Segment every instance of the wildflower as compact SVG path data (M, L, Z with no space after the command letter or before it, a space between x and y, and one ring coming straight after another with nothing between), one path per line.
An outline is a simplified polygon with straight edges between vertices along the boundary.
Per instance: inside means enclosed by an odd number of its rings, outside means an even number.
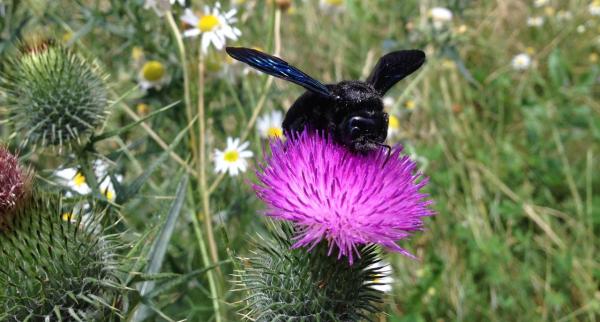
M534 16L536 17L531 17L527 18L527 25L530 27L539 27L543 26L544 22L544 18L539 16Z
M579 25L576 27L576 31L580 34L582 34L586 32L586 27L583 25Z
M382 100L383 102L384 108L389 109L393 107L395 103L395 101L393 97L389 96L385 96Z
M544 11L545 14L550 17L554 16L556 13L556 9L553 7L551 6L549 6L545 8Z
M428 180L416 171L416 164L406 156L401 156L402 147L393 148L389 156L385 149L377 150L365 155L354 153L333 141L331 137L307 131L287 141L274 140L271 144L271 153L257 172L258 183L253 187L258 197L267 203L266 216L295 223L296 229L294 248L306 246L312 249L323 240L327 240L329 256L337 248L339 258L346 255L351 265L361 244L378 244L408 256L412 256L395 242L410 236L412 231L423 229L422 217L434 214L427 208L431 201L426 200L427 195L420 192Z
M144 63L138 75L138 79L140 87L144 90L148 90L152 88L159 90L165 85L169 82L169 76L166 70L165 66L162 62L155 60L151 60Z
M593 0L588 7L588 9L591 15L596 16L600 16L600 0Z
M443 26L452 21L453 16L452 12L448 9L443 7L435 7L431 9L430 8L429 15L432 20L434 28L437 29L441 29Z
M325 11L329 13L338 13L342 12L345 8L345 1L343 0L320 0L320 8Z
M217 172L229 172L229 176L235 176L241 172L245 172L247 168L247 163L246 159L252 157L253 153L245 148L249 147L249 142L245 142L241 144L239 138L234 139L228 136L227 141L227 148L223 151L215 149L215 155L214 153L216 169Z
M257 122L257 129L261 137L266 138L279 138L283 137L283 130L282 126L283 118L283 113L280 111L273 111L269 114L263 115Z
M414 110L416 106L416 102L414 100L410 99L409 99L404 103L404 107L409 110Z
M370 287L374 289L384 293L388 293L392 291L392 285L394 281L392 275L392 268L390 264L383 260L379 262L368 266L368 269L374 269L377 273L378 277L372 281L368 283Z
M547 5L549 2L549 0L534 0L534 7L539 7L537 8Z
M60 151L64 143L69 146L75 141L82 143L82 138L92 134L95 128L103 122L108 113L108 93L105 82L105 77L96 64L87 61L81 56L61 46L42 42L28 47L6 65L11 67L5 77L0 77L0 92L6 93L8 110L12 116L9 120L14 126L16 132L23 132L21 138L23 146L30 143L34 146L58 146Z
M138 105L137 103L136 109L137 113L141 116L144 116L148 114L150 110L150 108L148 104L144 103L139 103Z
M389 138L393 138L397 136L399 134L400 130L400 123L398 117L394 115L390 114L389 116L388 125L388 132L387 137Z
M185 6L185 0L145 0L144 7L146 9L153 9L156 13L158 16L162 16L167 12L171 10L171 6L177 3L181 6Z
M518 71L523 71L529 68L531 64L531 58L528 54L524 53L522 53L513 57L511 64L513 68L514 69Z
M143 60L144 58L144 51L142 47L136 46L132 48L131 54L131 58L132 58L134 62L139 62Z
M58 178L59 183L65 186L70 190L65 195L69 197L73 195L72 191L79 195L87 195L93 190L88 186L86 178L82 172L76 168L65 168L55 172L54 176ZM97 180L100 180L99 185L99 190L108 200L113 201L116 199L116 193L111 179L108 175L108 164L105 162L97 159L94 163L94 173ZM123 180L122 175L115 175L116 180L120 182Z
M183 32L185 37L193 37L202 35L201 44L202 51L206 53L211 43L217 50L221 50L225 45L226 39L237 40L241 34L240 30L231 25L238 20L234 17L237 13L237 9L232 9L225 13L221 13L220 3L217 2L215 6L211 9L206 5L204 9L204 13L200 16L195 15L190 9L186 9L180 20L193 27Z
M24 194L25 194L28 176L20 167L17 157L12 154L2 146L0 146L0 215L4 214L15 208L15 207Z

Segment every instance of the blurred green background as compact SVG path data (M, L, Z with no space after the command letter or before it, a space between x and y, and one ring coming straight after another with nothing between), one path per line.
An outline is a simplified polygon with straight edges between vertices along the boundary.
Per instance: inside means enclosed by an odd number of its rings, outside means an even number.
M399 243L420 258L416 261L393 253L385 256L394 268L393 292L386 297L384 321L600 321L600 264L597 251L600 246L600 64L600 3L574 0L422 1L372 0L348 0L327 4L317 1L268 1L221 1L224 9L236 7L241 39L227 44L261 48L270 53L279 48L281 57L324 82L365 78L379 56L392 50L414 48L427 51L427 65L388 92L387 109L398 121L388 142L403 144L430 178L429 189L437 215L426 220L426 230ZM52 38L93 58L111 75L108 81L115 103L105 129L116 129L133 121L130 110L140 117L183 98L183 67L191 71L191 84L197 84L197 40L184 39L189 49L188 66L181 66L176 44L165 18L145 8L143 0L0 0L0 60L10 56L17 39L34 37ZM225 52L211 49L206 58L205 100L207 109L208 151L224 148L226 137L241 137L262 94L266 93L261 115L274 110L285 111L304 90L279 79L265 92L266 76L244 72L244 67L226 58ZM253 180L253 170L241 176L219 178L212 162L208 164L209 183L216 183L210 199L220 260L248 253L249 237L265 229L262 208L247 182ZM166 150L149 132L169 144L187 124L184 104L179 104L147 122L150 131L139 126L96 147L99 153L114 161L112 172L125 175L125 183L142 172ZM169 157L136 197L114 209L134 239L159 220L173 196L182 165ZM162 294L154 303L172 320L206 321L213 315L207 282L203 276ZM161 270L183 274L204 266L189 216L181 216ZM143 91L136 88L142 64L150 60L161 61L170 79L162 88ZM232 263L224 263L219 273L227 321L240 320L236 312L241 295L231 290ZM41 178L50 180L56 166L74 163L51 153L33 154L21 152ZM253 128L248 138L255 156L251 169L259 159L264 142ZM191 158L188 141L174 149L184 162ZM186 6L198 10L214 1L187 1ZM179 25L183 7L173 6L175 20ZM11 136L10 128L0 126L4 140ZM441 14L434 7L444 7L453 15ZM198 93L195 88L190 95L194 101Z

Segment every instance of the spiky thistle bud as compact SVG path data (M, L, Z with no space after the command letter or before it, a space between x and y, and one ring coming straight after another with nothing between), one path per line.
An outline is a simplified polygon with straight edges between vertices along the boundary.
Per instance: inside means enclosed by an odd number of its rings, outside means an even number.
M26 207L18 208L8 224L0 229L0 320L5 321L105 321L110 319L109 315L115 314L120 304L119 281L117 277L114 252L116 245L112 239L102 235L99 213L92 210L88 215L76 214L65 214L60 197L54 196L39 197L39 193L34 193Z
M10 67L0 83L0 89L6 92L6 98L11 120L16 130L24 135L20 138L24 144L47 146L58 146L60 150L63 145L68 145L91 133L107 116L107 89L104 82L105 76L96 64L89 62L79 54L51 42L41 42L25 48L6 65Z
M29 184L29 172L21 167L16 156L12 154L6 149L0 145L0 224L5 220L8 213L12 211L26 194Z
M342 321L347 322L356 321L373 320L375 313L380 311L377 304L382 302L383 293L378 288L381 284L378 280L384 277L384 266L374 245L357 247L360 257L351 265L346 261L341 261L333 256L329 256L327 243L321 242L310 253L303 249L292 249L294 232L290 224L276 224L269 238L262 238L254 243L256 247L252 257L240 259L242 268L236 273L236 283L245 294L244 299L245 305L241 313L246 319L254 321Z

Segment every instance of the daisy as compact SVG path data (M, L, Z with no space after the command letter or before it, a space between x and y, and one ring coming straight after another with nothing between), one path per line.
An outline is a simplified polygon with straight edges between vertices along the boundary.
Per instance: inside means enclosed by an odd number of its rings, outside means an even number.
M341 12L345 9L345 5L344 0L320 0L320 8L325 11L329 13L337 13Z
M536 17L528 17L527 20L527 25L530 27L539 27L543 26L544 22L544 18L539 16L534 16Z
M180 20L193 27L183 32L185 37L193 37L202 35L201 44L202 51L206 53L211 42L216 49L221 50L225 45L226 39L237 40L241 34L240 30L231 25L238 20L234 17L237 13L237 9L232 9L225 13L221 13L220 3L217 2L215 6L211 9L205 5L204 12L199 16L195 15L190 9L186 9Z
M392 275L392 268L390 264L385 261L381 261L381 262L373 264L367 267L367 269L376 269L379 277L374 279L375 280L368 282L371 284L371 288L380 291L384 293L388 293L392 291L392 285L394 281Z
M390 138L395 138L400 132L400 123L398 117L394 115L390 114L389 116L388 125L388 132L387 137Z
M283 113L280 111L273 111L270 113L262 116L258 119L257 124L257 128L259 135L263 138L281 138L283 135L283 130L282 126L283 118Z
M88 185L84 174L76 168L65 168L55 172L54 176L58 178L58 182L70 189L64 194L68 197L73 196L73 192L79 195L88 195L92 190ZM116 193L111 179L108 173L108 164L101 160L96 160L93 165L95 177L100 180L99 187L101 193L110 201L114 201L116 198ZM123 175L115 175L115 179L120 183L123 179Z
M589 4L588 9L591 15L596 16L600 16L600 0L595 0Z
M228 136L227 141L227 148L223 151L216 149L214 154L215 162L215 170L220 173L229 172L229 176L235 176L241 172L245 172L247 168L247 159L253 156L252 152L245 149L249 146L249 142L245 142L241 144L239 138L234 139Z
M440 29L446 24L451 22L453 17L453 16L452 12L448 9L444 7L435 7L431 9L430 8L429 15L432 20L434 28L436 29Z
M165 66L162 62L155 60L150 60L145 62L140 70L138 75L138 79L140 87L144 90L148 90L154 88L158 90L163 86L169 82L169 76L166 70Z
M518 71L523 71L529 68L531 64L531 58L528 54L524 53L522 53L513 57L511 64L513 68L514 69Z
M394 98L390 96L385 96L382 100L384 108L388 109L388 110L392 108L394 106L395 102Z

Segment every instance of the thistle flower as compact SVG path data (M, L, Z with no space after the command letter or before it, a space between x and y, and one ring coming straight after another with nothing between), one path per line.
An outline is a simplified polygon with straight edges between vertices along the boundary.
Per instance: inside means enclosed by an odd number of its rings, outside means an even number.
M241 258L240 269L234 275L239 290L245 292L245 306L240 314L247 320L264 322L271 321L325 321L338 322L373 321L373 315L381 309L378 304L383 303L383 292L390 291L389 286L386 265L379 256L375 245L357 247L360 256L352 266L347 261L340 261L329 255L327 245L322 243L316 246L312 252L307 252L301 249L290 249L295 231L289 224L275 224L268 237L259 236L259 240L254 240L255 247L250 258Z
M221 50L225 45L227 39L236 40L241 36L241 31L231 25L238 21L235 17L237 13L237 9L232 9L225 13L221 12L220 2L217 2L213 8L205 6L203 14L199 16L193 13L190 9L186 9L180 20L193 27L183 32L184 37L193 37L202 35L201 44L202 51L206 53L211 43L217 50Z
M307 131L288 141L271 141L271 156L267 156L257 175L259 182L254 188L259 198L267 203L266 216L293 222L298 226L294 247L308 246L312 249L323 240L327 241L330 255L336 247L340 258L347 255L350 264L354 261L358 245L379 244L408 256L413 256L395 243L399 240L408 237L412 231L421 230L423 225L422 217L434 214L427 208L431 201L426 200L427 195L420 192L428 180L416 171L416 164L406 156L401 156L401 148L395 147L389 156L383 149L364 155L354 153L335 143L330 137Z
M24 144L47 146L59 146L80 140L82 136L91 134L98 125L102 123L107 114L107 91L104 81L104 76L95 65L88 62L82 57L61 46L45 43L41 43L27 49L5 66L12 66L0 83L0 89L5 91L11 121L18 132L24 133L20 137Z
M271 113L261 116L257 121L256 125L259 135L263 138L279 138L283 137L283 130L282 126L283 118L283 113L280 111L272 111Z
M28 180L28 176L19 165L18 159L2 146L0 146L0 216L2 216L14 209L25 194Z
M19 208L8 224L2 228L0 236L0 292L2 299L0 303L0 319L11 321L60 321L65 320L88 321L106 321L113 320L121 302L120 295L123 288L118 277L115 250L118 241L112 236L102 236L99 221L102 214L95 209L83 226L80 219L76 222L64 221L61 215L66 212L62 208L62 203L59 196L42 196L38 193L34 193L35 197L24 207Z

